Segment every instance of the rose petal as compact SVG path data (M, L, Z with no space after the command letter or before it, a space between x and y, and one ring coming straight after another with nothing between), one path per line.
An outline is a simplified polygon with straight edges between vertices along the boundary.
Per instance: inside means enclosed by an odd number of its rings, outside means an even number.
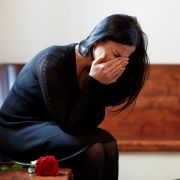
M36 164L35 171L36 175L46 175L44 176L51 175L56 175L58 171L59 167L58 162L54 156L45 156L47 157L42 157L38 159Z

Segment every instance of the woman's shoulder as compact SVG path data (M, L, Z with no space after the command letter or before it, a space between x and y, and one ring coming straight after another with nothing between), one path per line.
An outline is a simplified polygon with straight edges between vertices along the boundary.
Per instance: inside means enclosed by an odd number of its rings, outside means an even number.
M59 57L63 57L66 56L67 52L68 54L69 47L70 49L73 45L74 44L71 44L67 45L61 45L63 46L57 45L53 45L48 47L44 49L40 52L41 56L46 56L51 55L55 56L59 58Z
M35 72L40 69L55 69L53 68L58 69L56 68L60 67L65 64L68 64L69 60L68 62L67 60L71 59L72 55L73 53L74 55L75 44L70 44L61 46L57 45L53 45L46 48L41 51L37 54L35 56L28 64L30 67L31 65L34 70L35 68Z

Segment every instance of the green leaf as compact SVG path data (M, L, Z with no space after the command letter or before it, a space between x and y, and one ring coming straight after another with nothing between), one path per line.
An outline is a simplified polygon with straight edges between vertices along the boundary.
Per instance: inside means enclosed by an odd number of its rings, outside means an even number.
M11 168L13 170L19 170L23 169L23 165L15 163L14 163Z
M10 169L9 166L5 165L1 165L0 168L1 171L5 171Z

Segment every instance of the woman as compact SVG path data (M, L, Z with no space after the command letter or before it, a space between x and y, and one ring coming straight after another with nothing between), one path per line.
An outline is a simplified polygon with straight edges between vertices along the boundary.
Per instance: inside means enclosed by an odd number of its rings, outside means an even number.
M2 106L0 112L0 122L1 126L0 135L1 153L10 158L15 160L27 162L46 155L54 155L59 159L61 167L69 167L73 169L75 180L118 180L118 150L116 140L106 131L97 127L104 118L106 106L112 106L119 105L121 111L127 108L134 103L148 75L148 57L146 53L146 37L136 19L128 15L114 14L103 19L94 29L89 36L78 44L72 44L64 46L52 46L42 51L38 54L22 69L9 94Z

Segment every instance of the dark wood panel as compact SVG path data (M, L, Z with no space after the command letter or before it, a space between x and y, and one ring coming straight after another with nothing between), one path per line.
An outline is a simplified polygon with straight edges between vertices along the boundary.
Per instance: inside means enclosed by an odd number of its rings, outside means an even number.
M138 99L134 111L132 108L121 113L115 115L110 111L111 109L107 109L106 114L105 120L101 126L109 131L118 139L119 149L122 150L180 150L180 65L152 65L151 68L150 78L144 87Z
M2 103L3 102L5 97L6 97L8 91L9 91L8 87L8 83L6 82L8 82L8 78L7 73L5 66L1 65L0 66L0 108Z
M0 108L4 100L8 94L8 93L14 82L18 74L24 65L25 64L0 64Z
M131 108L119 114L114 114L111 108L106 108L106 114L105 119L101 126L111 132L115 136L118 141L119 149L121 151L169 151L180 150L180 64L174 65L164 65L151 65L151 70L150 77L143 89L137 101L135 108ZM2 101L6 96L13 81L14 77L14 81L18 73L23 66L23 64L8 64L4 65L0 65L0 106Z

